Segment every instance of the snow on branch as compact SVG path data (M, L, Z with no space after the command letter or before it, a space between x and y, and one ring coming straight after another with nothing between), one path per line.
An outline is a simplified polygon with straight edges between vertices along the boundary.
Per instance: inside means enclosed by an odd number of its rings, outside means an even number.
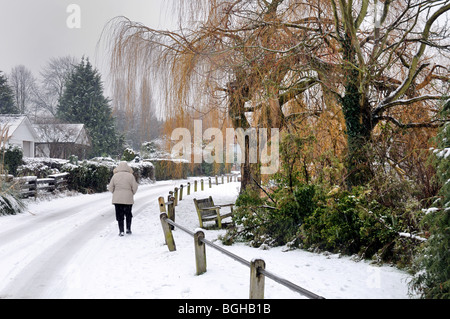
M402 237L404 237L414 239L421 241L427 241L427 239L426 238L411 234L412 233L401 232L397 233Z

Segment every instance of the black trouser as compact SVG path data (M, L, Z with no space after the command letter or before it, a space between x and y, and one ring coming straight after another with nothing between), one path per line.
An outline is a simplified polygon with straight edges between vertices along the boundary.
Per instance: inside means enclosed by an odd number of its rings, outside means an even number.
M132 205L116 204L115 205L116 215L116 219L118 223L119 229L120 232L124 232L124 219L126 219L126 226L127 230L131 230L132 212Z

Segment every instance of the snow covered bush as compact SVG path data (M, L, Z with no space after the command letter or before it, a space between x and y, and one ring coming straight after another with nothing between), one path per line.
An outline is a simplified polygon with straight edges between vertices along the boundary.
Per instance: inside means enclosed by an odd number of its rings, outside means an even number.
M134 151L134 150L130 148L126 148L124 151L121 159L128 162L133 161L139 154Z
M61 172L69 172L68 183L68 188L83 193L95 193L107 191L107 186L113 175L113 170L119 163L109 158L96 158L90 161L85 161L78 163L78 165L67 163L61 167ZM138 162L140 163L131 162L129 164L137 181L141 182L150 180L154 181L154 168L151 162Z
M440 190L439 195L432 208L426 210L427 217L423 220L429 228L430 236L427 242L425 242L422 250L414 265L415 277L411 284L411 289L420 293L423 298L429 298L450 299L450 195L450 123L447 118L450 114L450 102L447 102L442 113L443 119L447 119L447 121L440 131L437 136L437 148L433 153L434 158L437 170L437 176L442 186Z
M404 263L402 256L394 253L397 240L401 240L398 235L404 223L399 215L388 207L382 205L370 196L370 189L359 187L351 190L338 190L332 191L319 199L318 208L306 218L300 229L299 237L300 243L306 247L312 247L324 250L339 252L349 255L357 254L363 258L373 258L378 261L386 261Z
M17 176L35 176L39 178L46 178L48 175L60 173L62 167L67 161L62 159L42 158L24 158L22 165L18 167L17 172Z
M107 190L107 186L113 174L111 168L106 164L88 161L85 161L76 165L68 163L62 166L61 171L69 173L68 180L68 188L83 193L93 193L104 192Z
M113 174L113 170L119 163L110 157L97 157L87 161L67 160L44 158L28 158L24 160L24 164L19 167L17 171L19 176L36 176L39 178L45 178L52 174L65 173L69 173L67 184L68 189L84 193L93 193L104 192ZM142 161L137 163L133 161L129 163L138 182L150 182L155 180L155 173L153 163Z
M23 212L25 205L21 199L18 197L16 192L3 192L3 190L0 194L0 215L14 215Z
M21 200L17 186L12 180L12 176L10 176L3 174L0 168L0 215L14 215L23 212L25 205L23 201Z
M147 161L142 161L138 162L133 162L129 163L129 166L133 169L133 173L136 178L137 182L151 181L155 181L155 171L154 166L151 162Z
M259 192L246 191L241 194L236 202L236 208L233 217L236 226L228 231L222 238L223 244L230 244L234 241L244 241L255 247L263 245L274 246L286 245L290 248L298 247L307 249L336 252L348 255L356 254L362 258L374 260L378 262L391 262L403 267L410 264L412 253L418 244L408 238L401 237L399 233L406 230L417 231L418 226L411 221L411 216L417 216L418 207L412 203L402 206L397 209L383 205L376 198L370 188L364 187L354 188L350 191L341 188L327 189L323 185L305 184L297 184L290 193L289 187L281 187L272 191L270 195L273 201L268 198L261 198Z

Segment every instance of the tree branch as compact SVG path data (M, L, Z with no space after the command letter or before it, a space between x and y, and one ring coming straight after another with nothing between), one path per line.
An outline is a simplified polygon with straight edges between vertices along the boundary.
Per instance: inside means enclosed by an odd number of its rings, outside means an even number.
M436 128L442 126L445 122L449 122L450 120L444 120L440 119L432 120L431 122L423 123L407 123L405 124L390 116L381 116L375 118L377 122L381 120L385 120L390 122L399 127L404 129L413 128Z
M434 100L439 100L448 98L448 97L440 95L422 95L424 96L415 97L410 99L404 100L396 100L396 101L384 104L380 104L374 111L374 116L378 116L380 114L393 107L401 105L408 105L419 102L423 101Z

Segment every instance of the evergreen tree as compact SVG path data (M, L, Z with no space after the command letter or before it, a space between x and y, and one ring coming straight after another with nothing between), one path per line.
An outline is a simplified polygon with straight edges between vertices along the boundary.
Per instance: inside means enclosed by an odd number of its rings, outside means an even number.
M92 149L90 156L99 156L103 154L119 154L123 141L123 137L118 134L115 125L110 104L110 100L105 97L103 93L103 85L98 70L94 69L89 61L83 58L79 65L76 66L68 78L66 83L64 92L59 101L57 116L64 121L71 123L84 123L91 140Z
M18 114L19 112L14 102L14 95L12 90L10 86L8 85L6 77L2 74L1 70L0 72L0 114Z
M411 286L420 292L423 298L429 298L450 299L450 193L450 123L449 119L450 111L450 100L445 105L442 113L445 124L440 130L437 136L437 148L434 153L437 171L437 176L442 186L439 195L440 195L433 208L429 209L425 221L429 224L431 236L426 243L416 263L417 272Z

